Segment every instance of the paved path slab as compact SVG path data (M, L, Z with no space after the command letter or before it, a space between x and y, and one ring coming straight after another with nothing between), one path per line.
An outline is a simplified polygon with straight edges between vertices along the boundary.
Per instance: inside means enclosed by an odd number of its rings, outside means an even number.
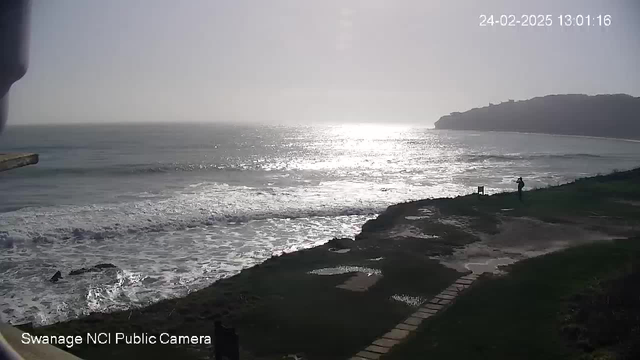
M430 313L419 311L412 314L412 317L416 317L425 319L430 317L435 314L431 313Z
M381 354L371 352L367 351L361 351L356 354L356 355L366 359L375 360L379 359L381 356Z
M423 322L425 318L421 317L417 317L411 316L404 321L404 324L414 325L415 326L419 325Z
M393 340L384 338L380 338L373 342L374 345L382 346L387 347L391 347L399 343L399 341L397 340Z
M384 338L396 340L400 340L405 338L411 333L407 330L396 329L394 328L383 336Z
M473 281L474 280L458 279L455 283L457 284L470 285Z
M427 304L426 304L422 307L424 308L436 310L440 310L445 306L438 304L433 304L429 303Z
M469 287L478 276L474 274L466 275L456 280L456 282L448 287L428 302L422 304L422 306L408 318L380 338L376 340L362 351L358 352L351 360L377 360L384 354L388 353L393 347L409 336L411 332L416 331L420 324L430 317L441 311L445 311L445 306L451 303L459 293ZM356 282L364 280L365 284L372 279L363 280L363 278L357 279ZM362 291L366 290L357 290L353 288L349 290Z
M375 345L370 345L364 350L367 351L375 353L384 354L386 353L391 349L387 347L383 347Z
M438 298L446 300L451 300L455 298L455 296L453 296L445 294L440 294L436 296L438 297Z
M417 330L417 325L420 325L418 324L414 325L410 325L406 323L402 323L395 326L397 327L395 328L399 329L411 331L413 331ZM417 318L423 320L425 319Z

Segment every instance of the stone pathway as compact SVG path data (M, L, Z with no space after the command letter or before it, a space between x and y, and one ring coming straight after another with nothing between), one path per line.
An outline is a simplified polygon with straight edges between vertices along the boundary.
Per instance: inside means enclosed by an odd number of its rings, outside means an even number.
M421 323L430 317L445 310L460 293L466 289L478 278L478 274L471 274L462 277L429 301L422 304L420 308L401 323L378 339L374 341L363 350L359 352L349 360L375 360L391 351L392 347L404 341L412 332L416 330Z

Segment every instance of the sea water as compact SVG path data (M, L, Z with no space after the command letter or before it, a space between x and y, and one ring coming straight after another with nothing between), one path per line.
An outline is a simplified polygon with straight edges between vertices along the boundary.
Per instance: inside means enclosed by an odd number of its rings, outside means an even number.
M527 189L568 182L580 177L640 166L640 143L609 139L509 133L490 133L431 130L425 127L380 125L290 126L261 126L217 124L164 124L130 125L11 126L0 136L0 152L39 152L40 164L0 174L0 319L4 322L46 324L97 311L108 311L144 305L165 298L184 295L278 254L319 245L335 237L351 237L358 233L363 223L393 204L410 200L467 194L484 185L486 194L515 189L515 178L523 176ZM100 263L112 263L118 268L68 277L68 271ZM47 280L59 269L64 278L54 284Z

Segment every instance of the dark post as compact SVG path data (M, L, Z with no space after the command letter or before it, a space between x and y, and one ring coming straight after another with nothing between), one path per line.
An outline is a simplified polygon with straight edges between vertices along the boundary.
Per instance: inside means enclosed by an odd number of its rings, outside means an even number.
M239 345L238 336L233 328L225 328L220 321L216 321L215 324L214 345L215 351L215 360L239 360Z
M30 6L31 0L1 0L0 3L0 134L6 121L9 91L13 83L17 81L23 77L27 71Z

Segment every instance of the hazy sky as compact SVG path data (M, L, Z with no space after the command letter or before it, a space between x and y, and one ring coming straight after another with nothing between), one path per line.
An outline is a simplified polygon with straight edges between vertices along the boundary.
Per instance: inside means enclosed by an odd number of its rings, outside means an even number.
M429 125L445 114L512 99L522 99L554 93L626 93L640 97L640 0L557 0L549 1L357 0L33 0L30 66L27 75L12 88L8 124L71 122L194 121L327 122L418 122ZM551 14L554 22L551 27L479 27L480 14L493 15ZM612 15L610 27L560 27L557 16L561 14Z

